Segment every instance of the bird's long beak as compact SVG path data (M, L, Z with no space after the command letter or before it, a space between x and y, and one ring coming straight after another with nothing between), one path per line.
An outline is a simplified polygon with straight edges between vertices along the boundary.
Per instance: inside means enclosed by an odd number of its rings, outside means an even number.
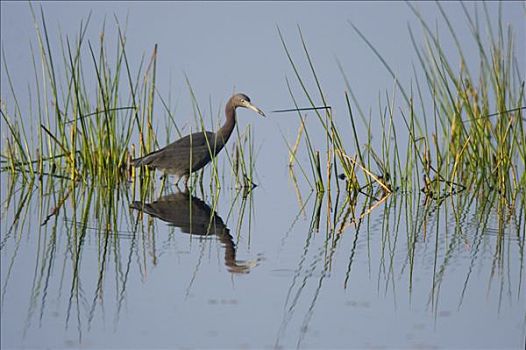
M250 109L256 112L262 116L265 117L265 116L264 112L252 104L248 102L246 102L246 108Z

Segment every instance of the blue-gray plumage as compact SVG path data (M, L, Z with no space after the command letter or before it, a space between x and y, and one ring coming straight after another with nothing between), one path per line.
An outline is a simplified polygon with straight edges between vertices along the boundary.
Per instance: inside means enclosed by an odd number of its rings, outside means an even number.
M222 127L215 133L206 131L204 132L198 132L185 136L161 149L153 152L143 157L132 160L131 164L136 167L145 166L152 168L161 170L166 174L172 174L177 175L176 186L181 178L185 177L185 187L187 187L188 180L191 173L200 169L206 165L223 149L229 138L235 126L236 120L236 108L241 107L250 109L265 117L263 112L251 103L248 96L240 93L232 96L227 103L225 109L226 121Z

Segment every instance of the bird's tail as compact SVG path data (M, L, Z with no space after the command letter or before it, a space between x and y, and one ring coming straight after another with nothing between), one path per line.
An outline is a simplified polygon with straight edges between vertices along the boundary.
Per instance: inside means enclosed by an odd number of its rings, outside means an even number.
M141 158L137 158L130 161L132 162L130 162L132 166L137 167L139 167L145 164L143 164L144 157L139 157Z
M151 166L153 161L154 161L158 152L156 151L157 152L153 152L145 156L141 157L131 160L131 165L135 167L146 166Z

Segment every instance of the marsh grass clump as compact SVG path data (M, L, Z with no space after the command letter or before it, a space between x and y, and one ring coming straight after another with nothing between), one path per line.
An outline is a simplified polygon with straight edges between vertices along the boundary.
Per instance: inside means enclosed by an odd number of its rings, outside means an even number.
M443 140L440 144L432 138L426 137L435 149L435 175L426 177L435 179L443 176L445 184L457 183L470 188L494 189L503 195L514 196L517 189L526 184L524 173L526 136L524 128L524 81L515 53L515 45L513 28L505 29L500 16L496 30L492 27L491 17L484 3L485 21L489 34L485 41L479 25L478 12L471 14L467 9L465 4L461 4L473 38L479 50L479 63L468 62L453 28L440 4L436 4L456 45L460 59L460 70L455 70L452 62L448 61L437 34L433 33L416 9L409 5L420 21L425 37L425 48L418 49L413 34L410 30L411 39L419 58L419 62L425 74L429 94L433 97L435 126L434 135L442 135ZM472 71L475 66L479 68L478 77Z
M21 173L23 177L39 175L63 176L75 181L98 180L101 184L110 185L127 176L130 140L134 127L139 128L140 148L151 148L155 137L152 127L153 104L157 50L156 46L145 72L140 66L134 78L126 52L126 38L118 25L115 51L107 48L105 27L101 30L98 45L85 38L90 18L80 24L79 34L72 38L68 36L60 38L60 54L52 49L57 47L49 36L43 10L39 19L31 5L38 45L36 54L33 49L34 90L29 90L29 109L22 109L12 82L8 64L4 54L4 68L15 105L11 113L5 103L2 107L2 118L8 130L6 150L2 155L2 169ZM22 120L36 120L31 131L24 127ZM37 105L33 105L36 96ZM37 142L33 142L35 133Z
M513 28L505 29L500 16L497 21L497 29L492 26L492 19L485 3L483 7L488 38L483 35L477 11L472 13L461 3L474 43L478 49L479 62L468 62L456 32L442 6L437 3L440 14L455 45L460 62L453 61L445 51L443 44L444 39L432 30L417 10L408 4L422 26L423 44L419 44L411 27L409 33L418 61L413 67L414 79L410 89L404 88L388 62L360 30L350 22L351 27L369 47L394 80L393 93L378 101L381 130L375 130L375 136L380 135L380 144L373 147L371 127L373 115L366 116L354 95L341 63L337 62L349 89L345 94L351 130L335 127L334 118L329 108L324 115L315 111L326 135L325 153L343 172L340 177L347 180L347 189L351 192L377 184L388 192L398 189L410 191L421 190L431 200L439 200L466 190L495 190L510 202L516 197L518 191L526 186L525 163L526 159L525 109L524 79L516 55ZM308 88L278 28L279 35L302 92L314 108L313 94ZM300 29L299 35L311 75L316 83L317 93L324 106L328 106ZM313 176L316 182L323 182L326 186L316 186L317 191L330 186L331 176L322 179L316 171ZM352 134L354 151L342 142L342 133ZM360 119L367 132L365 139L357 136L357 124ZM409 135L405 150L398 137L403 133ZM395 96L400 93L403 103L401 107L395 105ZM351 108L351 99L356 108L359 118L355 117ZM321 146L308 144L309 153L315 154L312 150ZM313 170L318 167L315 157L311 157ZM397 125L392 120L404 120ZM365 174L357 178L359 170Z
M160 113L153 107L160 101L168 120L165 124L167 138L175 128L178 136L182 136L170 104L170 97L167 102L158 91L156 84L158 49L155 44L150 57L142 57L138 65L132 63L126 52L126 37L118 19L112 35L108 35L105 22L95 43L87 38L90 16L80 24L79 32L73 37L60 35L58 43L52 40L49 34L43 10L38 15L30 3L36 34L36 48L31 46L33 64L34 82L30 85L27 103L19 98L14 86L10 69L4 51L2 61L11 99L2 99L0 107L2 129L6 131L6 138L1 155L1 170L20 175L27 183L36 177L53 176L86 183L91 182L112 188L131 179L137 179L141 186L141 197L153 184L150 177L155 173L147 169L135 170L131 168L130 161L138 156L150 153L165 142L158 142L155 115ZM241 135L238 130L233 160L229 157L232 173L236 176L236 188L252 186L254 173L253 132L249 129ZM188 77L187 83L193 102L195 131L205 131L205 121ZM220 172L215 159L211 168L210 187L220 188ZM202 185L204 172L193 177L193 183ZM37 120L28 125L22 121Z
M510 200L516 196L518 190L526 184L524 173L526 135L524 131L524 82L515 53L515 44L512 27L504 30L502 18L498 18L496 32L492 25L492 20L485 3L483 6L488 37L484 37L479 24L478 12L470 13L462 2L461 5L475 44L478 49L479 62L468 62L462 45L444 9L437 3L440 14L456 47L460 62L453 62L446 53L442 43L444 39L432 31L419 12L409 3L411 9L420 22L424 34L423 45L419 45L411 28L409 32L422 74L414 67L416 92L405 90L385 60L360 31L351 24L354 29L373 51L391 74L401 92L406 104L401 113L409 136L408 150L412 150L413 169L404 168L406 176L411 170L413 177L417 179L420 188L430 199L440 199L457 193L465 189L474 190L495 190ZM432 109L425 108L427 101L431 101ZM416 104L421 106L420 113L415 110ZM478 69L478 75L472 72ZM422 84L421 76L425 78Z
M300 39L309 68L317 89L318 99L322 101L322 108L317 104L313 93L308 90L304 77L300 74L297 64L294 60L281 32L278 27L278 33L288 59L292 66L296 78L301 87L302 92L308 100L325 134L325 143L324 147L312 144L308 129L305 123L305 119L301 116L299 107L290 84L287 78L287 87L300 118L300 132L304 134L308 152L314 186L310 185L318 192L330 191L333 178L335 185L339 190L338 178L346 179L346 190L350 193L355 193L361 189L372 185L372 181L375 177L369 177L372 173L368 168L363 159L363 155L360 149L350 103L347 98L351 128L357 151L353 157L346 150L341 131L335 123L332 109L326 100L312 60L302 33L299 28ZM362 165L358 168L364 169L366 185L360 184L356 172L357 163ZM297 146L293 151L289 145L290 160L289 167L293 165L292 160L296 160ZM325 151L325 171L322 170L320 151L323 147ZM298 134L295 145L299 143L302 134ZM391 189L386 186L387 191L391 193ZM340 168L343 173L338 173Z

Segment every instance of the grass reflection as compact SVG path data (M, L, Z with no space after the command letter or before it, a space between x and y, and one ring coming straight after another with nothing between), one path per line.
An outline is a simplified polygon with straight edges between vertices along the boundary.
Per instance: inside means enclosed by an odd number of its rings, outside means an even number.
M425 309L436 318L448 303L456 304L457 311L462 309L464 303L481 285L481 276L486 279L487 295L493 297L490 302L500 308L505 303L513 305L522 299L525 234L526 230L524 201L519 197L511 203L494 191L489 193L468 191L436 201L429 201L426 194L418 191L405 193L387 193L378 187L356 195L337 191L331 196L318 193L314 198L306 195L311 214L307 232L303 232L304 245L295 267L283 305L282 321L277 333L274 346L278 348L285 343L289 333L296 334L297 348L302 347L314 315L326 312L315 307L321 295L334 295L334 281L330 287L324 287L328 279L341 281L341 287L349 297L369 288L362 283L374 284L379 297L391 299L396 306L400 297L411 303L423 301ZM297 214L292 223L293 227L283 234L287 238L291 231L300 229ZM341 270L342 259L347 259L346 270ZM299 206L299 213L306 208ZM364 281L364 270L368 276ZM333 266L340 267L333 271Z
M228 214L235 226L235 236L215 210L219 204L219 198L213 194L208 196L213 203L213 208L200 199L188 193L177 193L164 196L156 201L150 200L155 190L142 192L143 188L157 186L152 182L138 185L133 183L112 187L88 186L83 183L55 177L44 177L37 181L26 182L17 175L3 177L7 182L5 199L3 203L1 247L3 261L9 262L2 267L1 303L3 308L16 293L13 279L19 280L19 270L27 271L27 265L34 275L30 280L30 295L23 333L24 338L36 327L40 327L56 314L63 316L65 329L75 329L80 344L84 334L98 324L98 320L111 314L116 328L127 299L129 279L147 280L150 270L159 264L159 239L165 240L164 233L161 238L154 220L137 220L128 207L135 208L176 227L181 231L201 238L216 237L224 248L224 264L229 272L246 274L261 261L260 257L245 261L239 260L236 255L236 248L242 231L248 231L249 244L253 207L252 192L238 191L233 194ZM133 193L137 193L140 200L134 200ZM172 232L167 241L175 239Z

